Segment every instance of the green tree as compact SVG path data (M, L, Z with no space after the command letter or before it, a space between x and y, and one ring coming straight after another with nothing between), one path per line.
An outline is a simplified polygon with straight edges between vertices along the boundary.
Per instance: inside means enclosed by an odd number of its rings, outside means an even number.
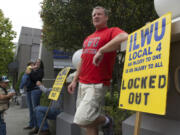
M143 26L146 22L150 22L157 18L157 15L154 9L154 5L152 0L70 0L70 2L63 2L60 0L44 0L42 3L42 7L41 16L44 23L43 30L43 43L49 48L59 48L67 50L75 50L82 47L82 43L84 38L95 30L91 22L91 13L94 6L100 5L106 7L110 11L109 22L108 26L117 26L130 33L139 28Z
M13 61L13 47L14 49L13 45L13 41L12 43L13 38L15 38L16 34L12 29L12 25L9 19L4 17L4 15L1 9L0 10L0 74L6 74L8 71L8 64Z

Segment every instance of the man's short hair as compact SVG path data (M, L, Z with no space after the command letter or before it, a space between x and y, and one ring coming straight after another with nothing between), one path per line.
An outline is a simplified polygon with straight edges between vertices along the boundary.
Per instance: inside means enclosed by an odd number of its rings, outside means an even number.
M108 10L105 8L101 6L97 6L93 8L93 10L96 9L103 9L104 11L105 16L108 16L109 14L109 10Z

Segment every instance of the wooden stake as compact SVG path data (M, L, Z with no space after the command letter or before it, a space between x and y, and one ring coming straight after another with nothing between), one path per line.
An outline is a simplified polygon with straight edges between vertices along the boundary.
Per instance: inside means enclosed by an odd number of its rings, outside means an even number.
M134 135L139 135L140 129L141 120L142 114L141 112L136 112L136 117L134 129Z
M36 135L39 135L45 121L47 116L52 103L52 99L49 104L48 108L44 117L41 123L40 127L38 131L38 134Z

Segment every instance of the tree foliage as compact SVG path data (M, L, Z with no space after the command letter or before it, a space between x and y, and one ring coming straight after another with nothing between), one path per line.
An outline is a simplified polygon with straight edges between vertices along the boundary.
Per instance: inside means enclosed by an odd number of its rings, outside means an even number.
M61 48L71 50L77 49L82 47L82 43L84 38L95 30L91 22L91 14L93 7L98 5L103 6L110 11L109 21L108 25L109 27L113 26L117 26L130 33L139 28L143 26L147 22L149 22L157 18L157 14L154 10L154 5L152 0L71 0L68 2L63 2L60 0L44 0L42 3L42 7L41 16L44 24L43 29L43 42L47 47L52 48Z
M8 72L8 64L13 61L13 51L14 45L12 41L14 37L15 39L16 34L12 29L12 25L9 19L4 17L2 10L0 8L0 74L4 74Z

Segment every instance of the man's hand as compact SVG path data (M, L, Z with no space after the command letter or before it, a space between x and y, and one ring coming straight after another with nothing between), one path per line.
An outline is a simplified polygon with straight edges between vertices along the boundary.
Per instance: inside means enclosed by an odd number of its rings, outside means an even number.
M77 82L74 81L70 83L68 87L68 90L69 94L73 94L77 85Z
M37 81L36 84L38 86L42 85L41 81Z
M7 95L9 98L9 99L13 97L15 95L15 91L14 93L9 92L11 93L7 93L9 94Z
M100 52L100 51L98 51L93 58L93 64L96 66L98 66L102 60L104 55L102 55L104 54Z

